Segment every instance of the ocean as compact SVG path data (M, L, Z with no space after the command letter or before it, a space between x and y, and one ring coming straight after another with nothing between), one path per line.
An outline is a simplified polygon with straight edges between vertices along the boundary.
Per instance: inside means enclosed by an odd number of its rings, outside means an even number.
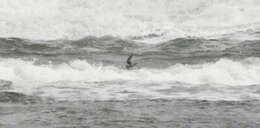
M94 0L0 0L0 127L7 128L107 128L226 128L260 128L260 123L259 111L260 99L260 0ZM138 64L131 70L126 70L126 60L130 54L134 55L132 61Z

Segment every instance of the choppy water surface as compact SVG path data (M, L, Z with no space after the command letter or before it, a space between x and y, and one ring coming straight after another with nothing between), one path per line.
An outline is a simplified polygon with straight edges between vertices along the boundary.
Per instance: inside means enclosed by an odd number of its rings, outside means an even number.
M0 0L0 110L0 126L7 128L19 127L34 128L55 127L59 128L88 127L184 127L228 127L243 128L247 127L258 128L260 124L260 118L258 118L260 93L260 40L259 29L260 19L258 15L260 4L257 0L240 1L228 0L199 0L195 2L179 0L170 1L166 0L158 1L138 0L140 1L117 0L77 1L55 0L51 2L26 0L22 2L17 0ZM133 61L138 63L134 70L125 70L126 59L132 52L134 56Z
M182 127L180 128L193 127L197 128L204 127L229 127L242 128L246 127L255 128L259 127L259 101L208 101L186 100L185 99L179 100L162 100L158 99L156 100L137 100L115 101L102 101L68 102L55 103L33 104L22 105L14 104L11 105L7 104L1 104L0 111L1 109L1 118L0 126L8 128L18 127L22 128L35 127L45 128L43 127L67 128L71 128L78 127L76 128L95 127L100 128L107 127L111 128L118 127L124 127L128 128L133 127L142 127L146 128L155 127L165 128L170 127Z

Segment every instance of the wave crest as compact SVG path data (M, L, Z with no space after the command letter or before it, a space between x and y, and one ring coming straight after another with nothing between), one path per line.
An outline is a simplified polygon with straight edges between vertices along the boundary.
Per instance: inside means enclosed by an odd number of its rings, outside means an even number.
M250 30L255 31L259 31L259 24L260 20L258 15L260 2L257 0L240 1L234 0L199 0L195 1L185 0L129 0L112 0L114 1L98 0L94 1L90 0L80 1L58 0L47 1L43 0L26 0L22 1L16 0L2 0L0 3L0 26L1 28L0 32L1 36L10 37L17 37L33 39L41 39L45 40L54 39L77 39L89 36L98 36L110 35L118 37L133 39L150 43L159 42L163 40L170 40L176 38L192 36L202 37L215 36L237 32Z
M144 83L159 83L178 82L196 84L210 84L239 85L246 85L259 84L260 60L259 58L249 58L240 62L226 59L222 59L214 63L210 63L191 65L177 64L165 69L160 69L142 68L135 70L127 70L119 68L112 66L106 66L89 64L87 61L79 60L73 61L69 63L65 63L56 65L53 64L37 65L32 61L25 61L18 59L2 59L0 63L0 79L3 79L13 81L34 81L45 82L68 81L79 81L92 82L113 81L117 80L130 81L134 81Z

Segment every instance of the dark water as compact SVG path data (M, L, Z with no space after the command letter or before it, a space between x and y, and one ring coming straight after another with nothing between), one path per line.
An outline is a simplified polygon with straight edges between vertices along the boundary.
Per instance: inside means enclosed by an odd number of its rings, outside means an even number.
M8 58L22 58L27 60L31 60L37 58L39 64L50 61L54 63L61 63L79 59L87 59L91 63L101 63L105 65L111 65L117 66L122 65L129 54L134 53L136 59L140 64L141 67L169 67L176 63L191 64L195 64L209 62L214 62L222 58L228 58L233 60L237 60L252 57L260 57L260 44L259 40L247 41L237 41L225 39L196 39L180 38L157 44L145 44L128 40L108 36L98 38L94 37L87 37L80 40L73 41L65 40L41 41L35 41L17 38L0 38L0 56Z
M140 128L171 128L173 127L180 128L256 128L260 127L260 119L259 115L260 107L259 108L260 102L255 100L251 101L217 101L195 100L187 100L183 99L175 100L174 99L170 100L159 99L155 100L137 100L115 101L76 101L72 102L70 101L56 102L53 100L49 99L47 103L43 101L36 103L24 103L13 101L6 103L1 102L0 109L0 126L4 128L13 128L17 127L22 128L47 128L45 127L54 128L102 128L106 127L111 128L133 128L131 127Z

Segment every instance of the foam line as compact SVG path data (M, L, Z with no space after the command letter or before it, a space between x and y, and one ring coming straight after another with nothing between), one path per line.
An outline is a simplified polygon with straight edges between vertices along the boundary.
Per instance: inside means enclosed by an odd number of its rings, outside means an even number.
M239 85L244 85L259 84L260 82L259 78L260 72L260 58L248 58L241 61L234 61L227 59L221 59L214 63L208 63L192 65L177 64L165 69L151 69L143 67L137 70L127 70L118 68L113 66L91 65L87 61L83 60L77 60L67 63L56 65L49 64L47 65L35 65L33 61L25 61L18 59L1 59L0 64L0 79L12 81L22 81L43 82L72 81L98 82L107 81L116 81L120 80L141 82L141 83L164 82L179 82L195 84L222 84L238 86Z

